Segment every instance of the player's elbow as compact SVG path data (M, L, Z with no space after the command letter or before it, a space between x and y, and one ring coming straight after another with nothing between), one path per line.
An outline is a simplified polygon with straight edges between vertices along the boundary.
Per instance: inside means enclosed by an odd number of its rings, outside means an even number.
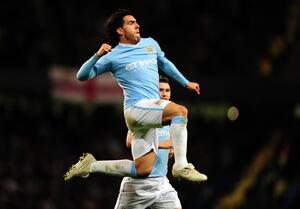
M126 146L127 148L131 148L131 142L126 142Z
M84 81L88 79L84 76L79 72L78 72L76 76L77 80L82 81Z

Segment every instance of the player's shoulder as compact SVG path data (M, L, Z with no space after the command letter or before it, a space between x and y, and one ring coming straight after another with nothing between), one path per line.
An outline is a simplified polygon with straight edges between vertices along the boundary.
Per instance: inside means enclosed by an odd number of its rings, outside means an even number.
M115 58L117 56L122 53L124 47L121 47L119 43L118 45L114 46L110 52L106 54L105 55L106 59L111 60Z
M150 37L146 37L148 38L142 38L141 40L146 43L156 43L157 45L157 42L154 38Z
M146 46L153 46L151 47L157 51L161 50L160 49L160 47L157 41L153 38L151 37L147 37L149 38L144 38L144 39L143 45Z

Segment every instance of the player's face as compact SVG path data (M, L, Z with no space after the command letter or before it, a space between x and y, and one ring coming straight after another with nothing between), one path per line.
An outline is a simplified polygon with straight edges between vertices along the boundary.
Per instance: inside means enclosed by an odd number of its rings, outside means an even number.
M136 20L133 16L129 15L126 15L123 19L124 23L122 28L121 29L121 41L122 43L135 44L139 42L141 37L140 36L140 27Z
M162 82L158 85L160 85L160 98L162 99L169 100L171 95L171 91L170 86L168 83L164 83Z

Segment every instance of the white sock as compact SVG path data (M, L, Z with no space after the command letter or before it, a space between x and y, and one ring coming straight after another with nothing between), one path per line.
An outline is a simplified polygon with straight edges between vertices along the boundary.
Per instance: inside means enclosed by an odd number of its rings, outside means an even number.
M132 176L131 171L132 173L132 167L133 161L124 159L125 160L110 160L96 161L91 164L89 172L92 173L99 172L107 175L120 176Z
M188 163L186 155L187 151L187 132L186 123L173 123L173 118L172 121L170 128L170 133L173 144L175 161L174 165L173 165L175 169L179 170L185 167ZM180 117L175 117L178 118Z

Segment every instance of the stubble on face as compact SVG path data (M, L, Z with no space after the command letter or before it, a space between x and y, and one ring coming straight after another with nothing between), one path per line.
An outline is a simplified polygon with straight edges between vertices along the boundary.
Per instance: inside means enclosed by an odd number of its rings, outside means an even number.
M135 44L139 42L141 37L140 36L140 27L136 20L133 16L129 15L128 15L123 18L124 22L124 24L122 28L124 32L124 41L130 44Z

